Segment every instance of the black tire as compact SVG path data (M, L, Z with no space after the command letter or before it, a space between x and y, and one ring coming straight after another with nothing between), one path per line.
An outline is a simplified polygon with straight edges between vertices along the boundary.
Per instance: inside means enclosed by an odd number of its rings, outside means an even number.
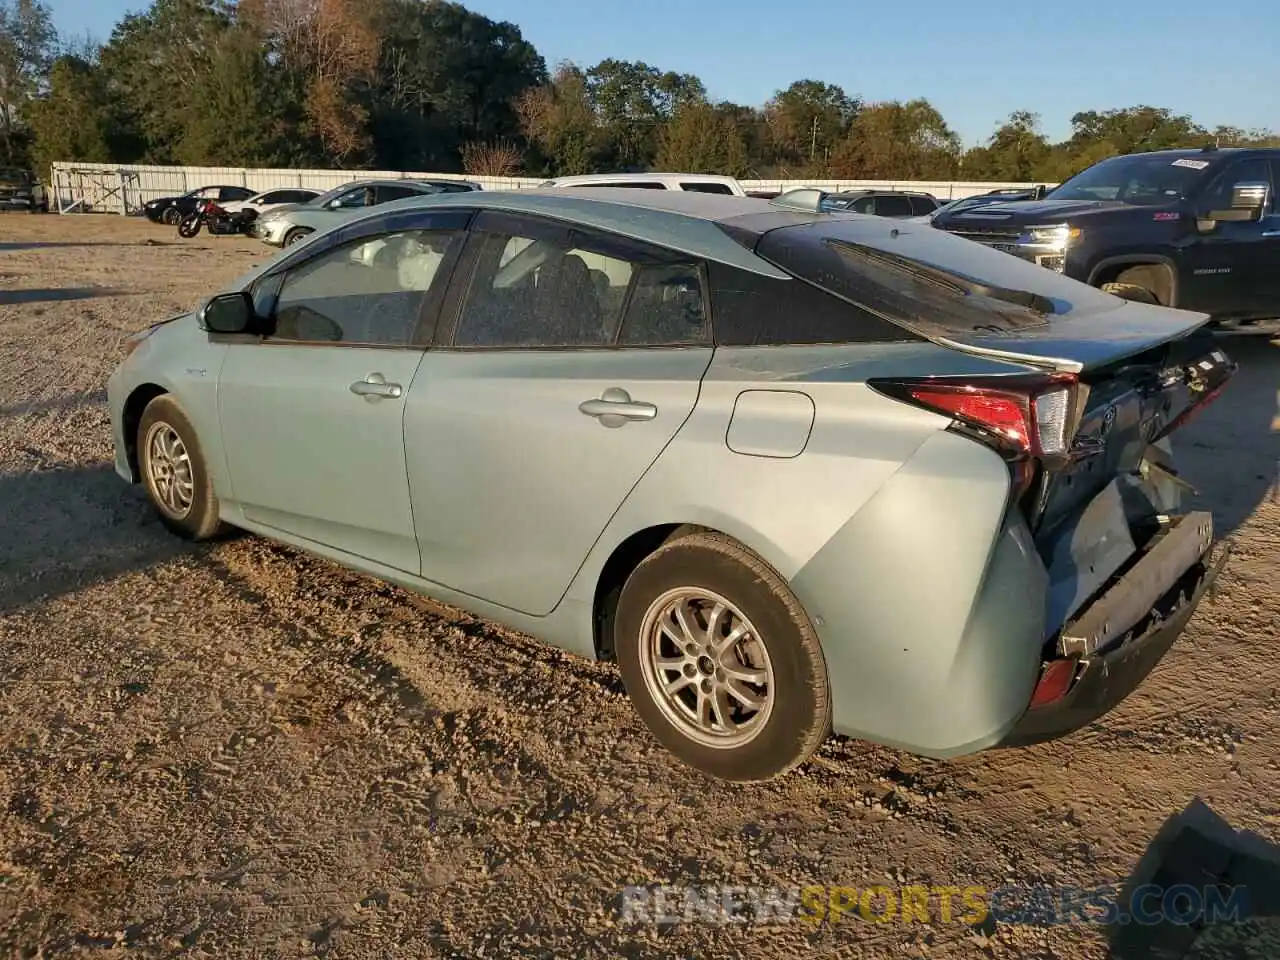
M1160 267L1145 265L1126 269L1119 274L1114 281L1102 284L1101 289L1106 292L1122 298L1157 305L1172 305L1166 301L1171 299L1166 290L1168 283L1167 274Z
M824 654L811 621L779 573L726 535L712 532L693 532L670 539L637 566L622 588L615 623L615 648L622 678L638 714L658 740L685 763L709 775L731 781L758 782L781 776L809 758L830 732L831 703ZM740 655L733 660L734 667L769 665L772 675L768 690L770 706L743 723L757 723L747 740L736 744L714 745L689 733L692 723L672 718L671 698L664 699L656 687L678 675L677 667L655 668L648 619L682 588L690 588L727 601L750 624L757 647L749 649L751 663ZM681 669L685 677L696 677L704 693L714 681L724 681L722 668L729 660L708 655L709 646L701 650L695 665L687 661ZM692 611L697 634L706 630L704 614ZM731 618L716 633L722 640ZM700 706L704 694L689 692ZM725 703L741 711L741 705L727 698ZM701 735L714 740L715 729ZM743 651L741 642L730 651ZM758 657L761 646L768 657ZM656 656L671 656L659 650Z
M202 223L200 216L197 214L191 214L182 219L178 226L178 233L181 237L189 239L195 237L200 231Z
M315 231L305 228L293 228L287 232L283 239L282 246L288 247L301 241Z
M161 521L171 532L187 540L198 541L209 539L224 531L224 527L219 518L219 506L195 430L177 402L170 395L161 395L151 400L142 414L136 436L138 462L142 483ZM185 511L173 509L161 492L164 473L152 441L165 427L180 439L189 467L190 499Z
M173 226L178 225L182 218L180 211L176 208L171 206L164 210L161 216L161 222L166 225Z

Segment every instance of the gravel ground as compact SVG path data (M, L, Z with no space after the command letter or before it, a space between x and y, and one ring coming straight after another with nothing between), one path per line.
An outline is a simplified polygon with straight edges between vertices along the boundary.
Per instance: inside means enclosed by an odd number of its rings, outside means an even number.
M1106 957L1111 932L1094 923L1058 926L949 920L871 923L851 915L832 923L634 925L623 922L618 900L625 884L976 886L1122 884L1165 823L1199 799L1232 827L1280 842L1280 722L1277 572L1280 346L1235 340L1230 346L1243 368L1227 395L1180 435L1182 466L1238 546L1215 601L1207 601L1158 671L1110 717L1062 742L941 763L835 738L795 776L749 788L710 782L673 763L637 724L613 668L562 656L516 634L253 536L192 548L166 535L137 491L114 477L104 391L121 335L180 308L264 258L267 248L239 237L179 240L172 229L113 217L0 217L0 955L9 956L412 957L751 956ZM1275 929L1254 921L1217 935L1223 956L1280 956Z

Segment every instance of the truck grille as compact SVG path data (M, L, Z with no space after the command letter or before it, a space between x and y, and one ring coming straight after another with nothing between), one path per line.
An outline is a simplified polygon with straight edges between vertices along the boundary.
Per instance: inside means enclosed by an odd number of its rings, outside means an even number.
M1021 231L1004 226L996 227L980 227L966 226L962 228L944 228L953 235L981 243L1006 252L1011 252L1014 248L1018 239L1021 235Z

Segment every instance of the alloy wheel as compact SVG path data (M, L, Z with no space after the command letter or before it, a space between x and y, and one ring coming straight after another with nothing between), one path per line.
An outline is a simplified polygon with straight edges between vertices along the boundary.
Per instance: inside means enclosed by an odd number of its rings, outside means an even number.
M184 519L190 511L194 498L194 477L190 456L181 437L170 424L158 420L148 430L145 440L145 464L147 485L154 501L161 510L174 519Z
M728 749L739 747L755 738L764 727L773 711L774 674L769 655L754 626L734 604L718 594L702 588L682 587L667 591L653 601L643 618L640 648L640 664L648 691L667 720L689 738L708 747Z

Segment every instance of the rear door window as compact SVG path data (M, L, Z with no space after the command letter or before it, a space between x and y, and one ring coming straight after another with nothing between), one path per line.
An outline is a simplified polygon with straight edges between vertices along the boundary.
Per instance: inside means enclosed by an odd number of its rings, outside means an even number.
M633 265L580 242L570 230L545 229L527 235L490 232L475 232L477 247L476 264L454 338L454 346L491 348L601 346L614 342L632 278Z
M899 195L887 195L877 198L875 205L875 215L889 217L902 217L911 216L913 212L911 198Z
M640 266L627 308L619 344L633 346L655 346L702 343L707 340L707 323L701 269L695 264L654 264Z
M377 189L376 203L380 204L410 197L422 195L422 191L408 186L390 185L379 185Z

